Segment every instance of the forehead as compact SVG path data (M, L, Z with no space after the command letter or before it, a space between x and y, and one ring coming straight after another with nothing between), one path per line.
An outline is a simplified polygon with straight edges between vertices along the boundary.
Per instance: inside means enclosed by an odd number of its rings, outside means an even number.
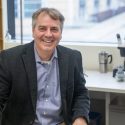
M39 19L45 19L46 18L50 19L54 21L59 21L60 22L59 18L55 17L56 16L43 12L39 14L37 18L37 19L41 18Z
M51 17L50 15L43 13L39 14L39 15L36 20L38 24L45 25L51 25L56 26L60 26L60 24L61 24L59 20L57 18L56 20Z

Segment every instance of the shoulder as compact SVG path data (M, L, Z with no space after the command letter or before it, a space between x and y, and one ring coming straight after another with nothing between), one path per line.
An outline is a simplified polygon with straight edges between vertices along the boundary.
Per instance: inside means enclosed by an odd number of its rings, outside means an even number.
M78 55L76 56L81 56L81 52L79 50L73 49L59 45L58 45L57 49L58 51L63 53L64 54L68 54L73 56Z
M10 58L8 57L13 58L15 58L13 57L18 56L26 52L27 48L30 48L28 47L33 46L32 43L33 45L32 41L31 43L20 45L19 45L15 47L14 47L4 50L1 51L0 56L3 56L7 58L7 57Z

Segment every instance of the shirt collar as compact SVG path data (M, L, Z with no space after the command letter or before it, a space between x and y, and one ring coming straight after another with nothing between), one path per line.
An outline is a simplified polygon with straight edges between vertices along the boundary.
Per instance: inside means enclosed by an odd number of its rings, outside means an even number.
M39 55L35 46L34 44L34 47L35 59L37 63L46 64L44 63L49 64L50 64L54 58L58 58L57 53L57 49L56 47L50 60L51 61L45 61L41 60L40 56Z

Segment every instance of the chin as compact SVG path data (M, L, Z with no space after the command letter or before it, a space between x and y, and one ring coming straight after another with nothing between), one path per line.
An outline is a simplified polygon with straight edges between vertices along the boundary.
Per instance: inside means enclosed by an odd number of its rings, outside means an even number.
M42 49L45 51L52 51L53 49L54 48L46 47Z

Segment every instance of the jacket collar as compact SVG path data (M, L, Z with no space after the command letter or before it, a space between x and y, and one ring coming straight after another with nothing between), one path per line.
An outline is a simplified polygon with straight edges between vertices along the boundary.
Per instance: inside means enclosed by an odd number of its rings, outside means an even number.
M63 48L64 47L58 46L57 47L58 58L59 68L60 81L61 95L63 99L66 95L66 85L68 78L68 64L69 66L68 59L68 55Z

